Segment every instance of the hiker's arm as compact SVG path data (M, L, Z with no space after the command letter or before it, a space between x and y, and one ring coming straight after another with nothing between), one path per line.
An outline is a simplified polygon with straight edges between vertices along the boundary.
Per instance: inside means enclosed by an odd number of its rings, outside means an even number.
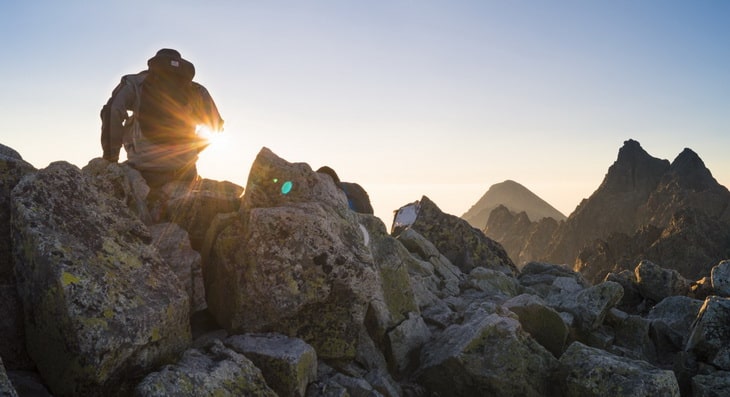
M194 83L200 93L198 107L196 112L199 118L200 124L207 126L211 130L215 132L219 132L223 130L223 126L224 122L220 114L214 101L208 91L201 84Z
M136 95L133 88L130 84L125 84L115 96L110 105L110 157L108 160L114 161L118 160L120 150L122 146L125 129L123 123L128 118L127 109L133 109L134 100Z

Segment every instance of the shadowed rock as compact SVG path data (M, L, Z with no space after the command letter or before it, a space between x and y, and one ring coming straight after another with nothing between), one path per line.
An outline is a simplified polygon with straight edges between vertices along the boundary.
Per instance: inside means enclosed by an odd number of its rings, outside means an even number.
M730 324L730 298L725 298L714 296L710 296L705 300L704 304L700 310L686 344L685 350L691 352L697 356L701 361L709 363L722 370L730 371L730 333L728 330L728 324Z
M540 396L551 395L551 387L548 375L557 365L557 361L549 352L523 331L518 320L513 317L483 313L473 317L471 321L461 325L452 325L423 349L421 371L418 378L430 391L449 396L483 395L508 396Z
M11 191L25 175L35 172L35 168L24 160L15 150L0 144L0 316L3 320L0 324L0 353L6 368L13 369L29 369L34 366L25 349L23 318L21 302L17 293L12 254L11 233Z
M315 350L303 341L295 338L291 338L278 334L247 334L229 337L224 341L225 345L248 358L261 370L266 381L279 397L304 397L308 383L315 380L317 372L317 358Z
M19 290L24 307L27 345L31 356L53 393L60 396L105 393L115 394L124 393L125 381L182 351L190 341L189 308L188 297L169 268L152 245L148 230L127 208L121 201L98 190L91 180L70 164L58 161L24 179L14 188L12 197L14 258Z
M206 290L209 308L220 324L230 330L246 332L275 332L298 337L315 347L319 356L326 358L353 358L369 302L379 293L378 274L369 247L367 228L358 226L357 215L348 208L344 193L331 183L328 176L314 172L305 164L290 164L264 148L253 163L240 212L220 228L212 243L205 270Z
M620 357L598 349L586 346L578 342L573 342L560 359L560 376L564 397L602 397L606 396L625 397L652 397L656 396L679 397L680 393L678 383L672 371L659 369L643 361L636 360Z
M249 396L276 397L277 395L266 383L260 371L249 359L227 347L219 340L214 340L202 349L193 348L185 351L181 359L175 364L166 366L157 372L150 373L136 388L134 393L134 397L156 397L177 396L186 397L209 396Z

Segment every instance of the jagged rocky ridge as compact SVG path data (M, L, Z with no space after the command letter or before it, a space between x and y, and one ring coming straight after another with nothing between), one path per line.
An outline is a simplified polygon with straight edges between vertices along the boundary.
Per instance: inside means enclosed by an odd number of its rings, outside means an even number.
M511 256L519 265L534 260L568 264L595 283L603 280L607 273L632 269L640 260L647 259L678 271L685 277L696 279L708 274L713 266L720 260L730 257L730 192L716 181L697 154L687 148L672 162L651 157L635 140L627 140L619 151L617 160L609 169L601 185L590 197L581 203L565 222L557 224L546 222L530 222L522 216L500 209L494 210L483 232L503 244Z
M2 337L0 392L9 395L32 388L47 395L229 396L641 396L718 395L730 385L730 317L730 261L717 263L702 288L686 289L687 280L646 260L638 264L633 275L622 273L593 286L581 274L555 264L532 262L518 270L500 245L455 216L442 213L426 196L409 207L413 216L391 236L380 219L348 210L346 197L327 176L313 172L307 164L287 162L263 148L252 166L246 190L229 183L203 180L190 185L173 182L152 192L136 170L94 158L83 170L61 161L37 171L11 149L0 146L0 215L11 222L1 232ZM282 195L281 183L292 182L291 192Z

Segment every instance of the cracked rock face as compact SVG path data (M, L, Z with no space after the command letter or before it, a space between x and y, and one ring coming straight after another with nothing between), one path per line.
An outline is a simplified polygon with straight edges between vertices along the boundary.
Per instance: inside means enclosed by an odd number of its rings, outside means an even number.
M25 312L26 339L29 352L44 379L55 393L62 395L101 393L122 388L123 379L140 370L151 367L183 350L190 341L189 300L173 274L154 248L147 228L117 199L99 191L89 178L73 165L59 161L22 180L13 191L12 199L14 256L18 287Z

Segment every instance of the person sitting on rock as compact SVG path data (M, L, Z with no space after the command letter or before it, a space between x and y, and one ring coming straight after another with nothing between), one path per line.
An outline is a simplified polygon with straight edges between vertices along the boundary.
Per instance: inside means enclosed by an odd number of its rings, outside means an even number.
M196 166L198 155L209 143L199 132L202 127L216 133L222 130L223 121L211 96L203 86L193 81L195 70L193 64L181 57L180 53L174 49L162 48L147 62L148 69L139 73L124 76L101 111L102 125L101 140L104 160L118 162L121 146L126 149L128 164L139 171L151 187L159 186L173 180L194 180L198 178Z

